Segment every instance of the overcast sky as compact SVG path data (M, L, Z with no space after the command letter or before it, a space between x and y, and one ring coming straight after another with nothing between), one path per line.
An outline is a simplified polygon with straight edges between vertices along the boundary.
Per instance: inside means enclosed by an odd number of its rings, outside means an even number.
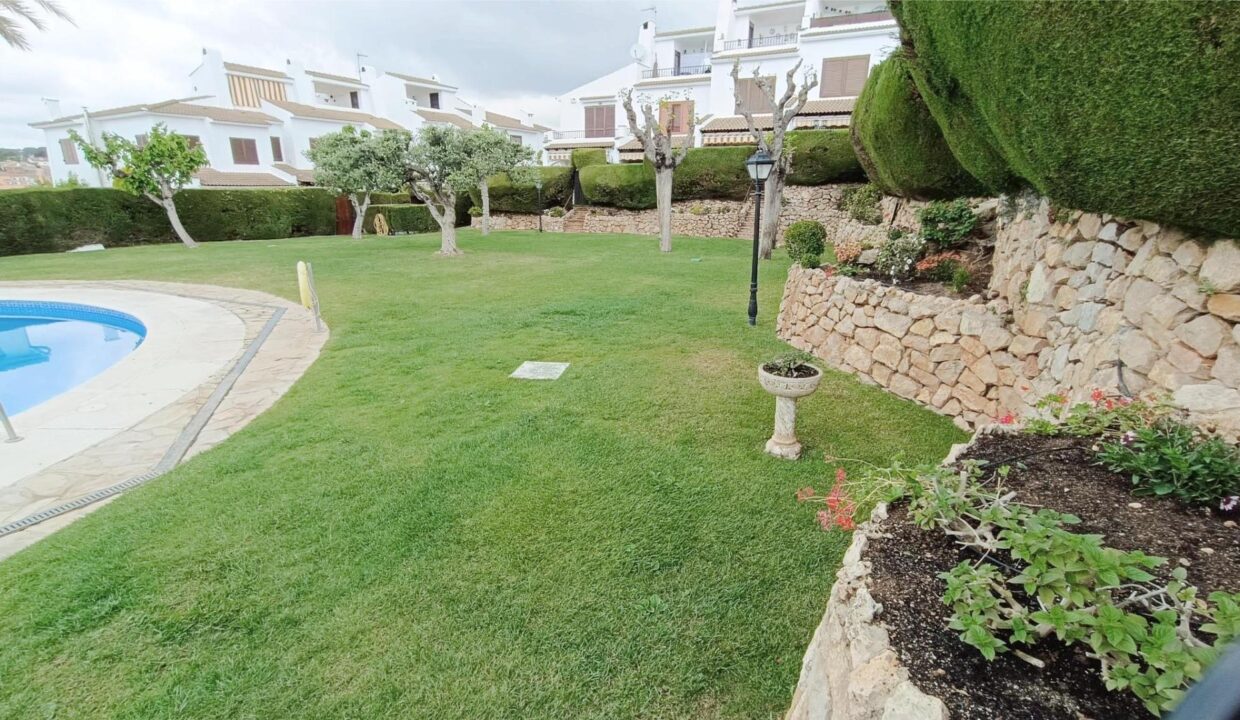
M202 47L219 48L228 61L280 69L288 58L301 59L307 68L353 75L357 53L365 53L366 63L414 75L438 74L441 80L459 86L463 97L509 114L525 109L547 124L556 120L552 97L625 64L642 19L655 19L661 30L710 25L714 15L715 0L322 0L61 0L77 26L53 19L45 33L29 32L32 50L22 52L0 43L0 146L43 145L43 133L27 126L46 117L40 97L59 98L66 113L85 105L97 109L191 95L188 74L198 65Z

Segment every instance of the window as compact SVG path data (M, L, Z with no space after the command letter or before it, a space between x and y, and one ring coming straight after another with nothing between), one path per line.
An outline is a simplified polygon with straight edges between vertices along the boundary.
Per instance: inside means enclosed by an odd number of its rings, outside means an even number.
M309 148L313 150L317 145L320 139L319 137L314 137L309 139L308 144L309 142Z
M739 78L736 85L736 96L735 113L740 114L746 110L752 113L772 113L772 107L768 97L754 78ZM766 76L762 79L774 87L775 76Z
M360 108L359 93L356 91L350 91L350 104L352 108L356 109Z
M283 157L281 142L280 138L276 137L271 137L270 139L273 161L276 162L283 162L284 158Z
M240 165L259 165L256 140L249 138L230 138L233 163Z
M202 144L199 136L193 135L184 135L188 148L192 150L193 149L201 146Z
M139 149L144 148L148 143L149 135L145 133L140 133L135 136L136 145Z
M694 105L693 101L665 101L660 104L659 124L666 132L674 134L687 132L689 122L692 117Z
M75 165L79 163L77 148L72 139L65 138L58 141L62 152L62 157L65 164L70 165Z
M509 133L509 139L513 142L518 145L523 145L522 138L520 135Z
M586 106L584 110L585 114L585 137L589 138L600 137L615 137L615 104L609 105Z
M820 90L820 97L845 97L858 96L863 88L869 69L869 55L855 56L823 59Z
M429 95L429 101L431 109L440 109L440 94L437 92L430 92Z

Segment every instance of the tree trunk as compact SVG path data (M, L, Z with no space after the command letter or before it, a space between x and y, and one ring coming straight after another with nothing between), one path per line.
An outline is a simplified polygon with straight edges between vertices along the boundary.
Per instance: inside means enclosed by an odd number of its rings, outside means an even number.
M444 198L444 206L438 219L441 229L441 248L438 254L444 256L458 256L463 254L456 244L456 213L455 209L456 199L455 193Z
M365 215L370 203L369 193L367 193L364 201L359 204L355 195L350 195L350 199L355 211L355 217L352 232L352 239L360 239L362 235Z
M194 241L182 225L172 197L169 196L163 199L160 203L166 211L169 221L175 233L187 248L194 248L198 247L198 243Z
M774 169L765 183L760 232L760 256L764 259L770 259L776 243L777 233L782 206L782 194L786 176Z
M487 180L485 179L479 183L479 188L482 205L482 215L481 232L483 236L489 235L491 228L491 220L489 202L489 186Z
M660 232L660 251L665 252L671 252L671 228L672 206L673 168L657 168L656 173L656 200Z

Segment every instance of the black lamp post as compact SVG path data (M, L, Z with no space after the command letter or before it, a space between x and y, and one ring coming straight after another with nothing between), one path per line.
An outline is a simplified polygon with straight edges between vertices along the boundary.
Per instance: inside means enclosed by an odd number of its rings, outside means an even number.
M749 175L754 182L755 213L751 272L750 293L748 311L749 325L756 326L757 310L757 292L760 224L761 220L761 209L764 185L771 172L774 162L772 158L764 151L760 149L746 161L746 168Z

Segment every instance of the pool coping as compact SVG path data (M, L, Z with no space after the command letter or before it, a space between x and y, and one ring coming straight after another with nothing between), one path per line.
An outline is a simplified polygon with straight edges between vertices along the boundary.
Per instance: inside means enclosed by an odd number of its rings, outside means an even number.
M67 485L67 494L52 504L43 496L31 505L32 511L15 518L10 511L0 517L0 557L6 556L72 522L126 490L162 475L183 460L216 445L276 402L315 359L328 336L327 329L317 330L313 314L296 304L262 292L215 286L139 281L85 282L0 283L0 295L39 295L114 308L132 314L148 326L147 342L109 369L64 394L68 408L77 389L100 392L142 372L142 363L128 364L157 333L176 345L183 362L186 347L194 347L192 366L200 371L191 378L201 380L203 344L218 361L222 348L229 349L224 362L215 362L208 377L184 392L171 403L154 409L135 423L19 481L60 492ZM212 317L216 331L194 339L194 323L182 320L180 333L149 310L150 302L182 312L196 302L194 318ZM33 412L58 400L54 398L15 417L21 434L32 435L21 427ZM168 354L158 351L147 355L168 363ZM129 368L110 377L112 371L125 366ZM111 302L95 301L106 294ZM0 460L7 452L0 445Z

